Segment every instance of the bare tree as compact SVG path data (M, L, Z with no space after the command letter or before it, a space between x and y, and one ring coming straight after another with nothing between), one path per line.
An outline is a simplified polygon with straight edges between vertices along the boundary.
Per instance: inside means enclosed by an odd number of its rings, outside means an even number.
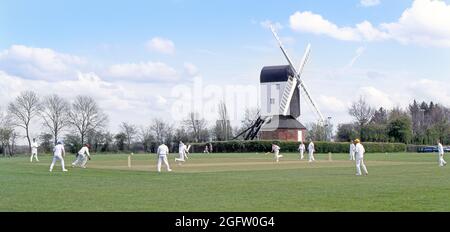
M189 131L192 135L196 143L197 142L201 142L203 139L204 141L205 133L207 134L207 123L205 119L201 118L199 114L197 113L191 112L186 120L183 121L183 124L187 127Z
M171 134L172 127L161 119L154 119L153 122L150 127L155 137L155 140L159 143L168 143L170 142Z
M142 127L139 129L138 138L140 142L144 148L145 153L146 152L150 151L152 143L153 141L154 143L155 139L152 133L152 129L151 126L147 126L149 127Z
M218 110L219 118L216 122L216 125L214 129L214 132L217 140L222 141L226 141L232 138L232 131L233 133L231 126L227 109L226 104L226 103L222 101L219 104Z
M13 130L10 126L10 124L7 116L0 108L0 150L3 154L3 156L6 156L8 149L10 140Z
M73 127L79 135L81 139L81 145L85 142L86 135L90 132L106 126L108 119L107 115L100 109L95 101L92 97L86 96L77 96L75 100L72 104L72 108L69 114L69 122Z
M357 102L353 102L350 108L349 109L349 114L355 118L356 123L357 123L360 135L362 138L363 130L364 126L371 120L373 116L375 111L366 101L361 95L359 99Z
M245 108L244 117L242 121L241 119L241 129L244 130L252 126L255 121L259 116L259 114L260 110L256 108L247 108L246 110Z
M58 137L63 129L69 125L69 118L70 106L68 102L62 98L55 94L45 97L42 103L42 107L41 116L43 120L43 125L50 131L53 136L54 140L54 144L56 144L58 140Z
M123 132L126 136L128 150L131 150L131 145L133 141L133 140L138 132L136 125L130 123L122 122L121 126L120 124L121 132Z
M11 114L12 124L16 126L21 127L25 130L29 148L30 153L31 151L31 142L29 130L30 124L32 119L39 114L41 108L39 99L36 93L32 91L25 91L20 94L15 100L9 104L8 109L10 116Z

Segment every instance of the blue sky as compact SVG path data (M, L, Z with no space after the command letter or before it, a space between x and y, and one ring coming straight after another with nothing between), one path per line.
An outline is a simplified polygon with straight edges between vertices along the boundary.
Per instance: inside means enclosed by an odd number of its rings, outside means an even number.
M413 98L436 101L450 106L450 96L442 87L450 77L450 2L434 0L348 0L336 2L320 0L276 1L211 1L189 0L155 1L43 1L0 0L0 82L4 85L1 93L0 108L4 109L8 101L25 88L45 88L44 95L51 91L59 92L63 88L80 88L80 93L95 94L110 116L113 131L120 121L131 121L141 124L147 123L151 118L171 114L174 102L173 87L182 84L192 88L197 76L207 85L258 85L259 72L264 65L286 64L270 32L264 25L269 22L278 25L278 31L295 62L299 61L308 42L312 44L312 58L305 70L304 79L325 115L333 116L335 124L350 121L347 111L348 105L360 95L364 95L376 107L406 106ZM304 111L304 122L310 122L316 120L306 105ZM163 42L164 47L154 48L155 37ZM230 105L240 113L244 107ZM257 96L249 101L256 106ZM232 118L237 124L240 118Z

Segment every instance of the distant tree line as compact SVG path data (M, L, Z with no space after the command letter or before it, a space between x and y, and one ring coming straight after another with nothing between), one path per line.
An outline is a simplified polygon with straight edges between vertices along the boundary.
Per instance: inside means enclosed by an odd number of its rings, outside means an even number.
M337 141L348 141L355 138L360 138L364 141L371 142L399 142L409 144L417 144L421 145L434 144L438 138L446 144L450 144L450 109L442 105L431 102L430 103L424 102L419 103L415 100L405 109L395 107L389 111L384 108L374 109L366 102L364 98L360 97L358 101L353 102L348 112L355 120L351 123L338 124L337 132L335 137Z

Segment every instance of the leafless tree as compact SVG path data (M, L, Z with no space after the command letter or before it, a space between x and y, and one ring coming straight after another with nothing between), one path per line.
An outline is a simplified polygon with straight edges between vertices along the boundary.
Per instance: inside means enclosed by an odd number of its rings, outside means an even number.
M146 151L146 152L150 151L151 144L155 141L155 137L153 135L151 126L146 126L148 127L140 127L138 135L138 138L143 147L144 147L144 151Z
M245 108L244 117L242 121L241 119L241 129L244 130L252 126L253 124L259 116L259 109L255 108L247 108L246 110Z
M81 139L81 144L85 143L85 137L90 131L94 131L101 128L105 127L108 121L108 117L103 112L92 97L86 96L77 96L75 100L72 104L71 112L70 110L69 115L69 122L73 127L79 135Z
M31 91L24 91L14 101L9 104L8 109L9 113L11 116L12 121L11 121L13 125L20 127L24 129L26 133L26 137L28 142L29 150L31 153L31 142L29 130L30 124L32 119L40 113L41 107L40 103L39 98L35 92Z
M219 117L217 121L216 120L216 125L214 129L214 132L217 140L222 141L226 141L232 138L232 131L233 133L231 126L227 109L226 105L227 104L223 101L219 103L218 110Z
M167 123L160 119L154 119L150 127L155 137L155 140L159 143L168 143L170 142L171 134L172 127Z
M137 132L138 134L137 126L133 124L125 122L122 122L120 126L122 132L126 135L127 139L127 142L128 150L131 150L131 145L133 141L133 140L136 136Z
M196 143L197 142L201 142L203 139L204 141L205 133L207 134L207 123L205 119L201 118L199 114L197 113L191 112L186 120L183 121L183 124L187 127L189 131L192 135Z
M45 97L42 103L42 107L41 116L43 120L43 124L49 131L53 136L54 140L54 144L56 144L58 140L60 133L63 129L69 125L69 118L70 106L68 102L62 98L55 94Z
M365 126L371 120L373 116L375 111L366 101L362 96L360 96L359 100L355 102L354 101L348 111L350 115L354 117L356 122L357 123L360 134L362 137L364 125Z

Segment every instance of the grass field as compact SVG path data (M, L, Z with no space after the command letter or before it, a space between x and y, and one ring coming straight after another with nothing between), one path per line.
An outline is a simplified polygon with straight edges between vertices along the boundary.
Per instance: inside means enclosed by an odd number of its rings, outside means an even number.
M13 158L0 158L0 211L189 211L243 211L247 212L262 211L450 211L450 167L438 168L436 154L397 153L393 154L367 154L365 159L370 176L360 177L355 176L354 162L347 161L348 154L333 154L332 161L328 161L328 154L316 154L318 162L312 164L298 160L297 154L286 154L279 164L275 163L272 155L259 154L193 154L186 164L178 167L174 162L174 153L169 159L173 172L156 173L156 155L134 155L132 169L127 168L127 155L94 155L87 169L69 168L75 156L69 155L65 158L70 172L62 173L59 163L55 166L53 173L48 172L51 156L40 156L40 163L30 163L27 157Z

